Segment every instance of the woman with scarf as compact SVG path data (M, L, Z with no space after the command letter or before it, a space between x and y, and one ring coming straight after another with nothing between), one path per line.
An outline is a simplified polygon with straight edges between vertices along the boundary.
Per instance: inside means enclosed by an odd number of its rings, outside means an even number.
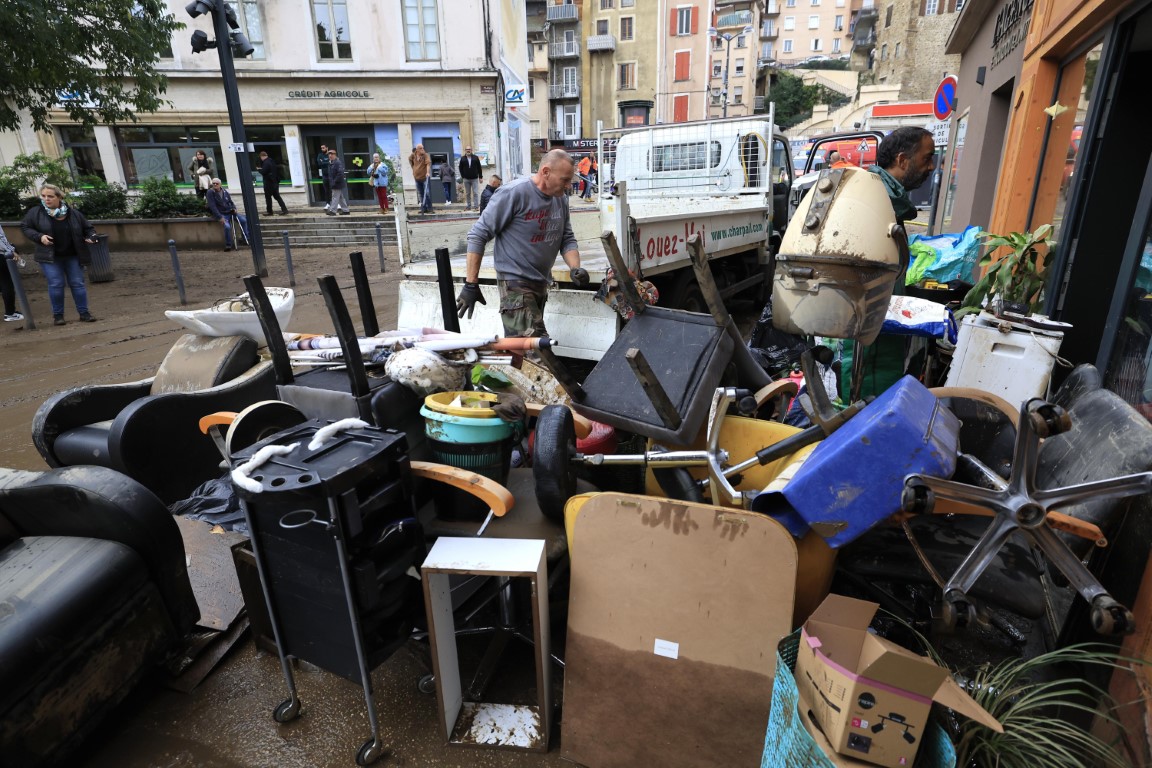
M195 186L197 195L203 200L211 186L211 179L216 176L214 159L207 156L203 150L198 150L187 166L190 177Z
M64 285L68 283L81 322L93 322L97 320L89 312L83 265L89 261L88 244L96 243L96 232L80 211L72 209L64 202L62 189L52 184L43 184L40 190L41 204L28 210L22 222L22 232L35 246L34 258L47 280L49 297L55 325L64 325Z

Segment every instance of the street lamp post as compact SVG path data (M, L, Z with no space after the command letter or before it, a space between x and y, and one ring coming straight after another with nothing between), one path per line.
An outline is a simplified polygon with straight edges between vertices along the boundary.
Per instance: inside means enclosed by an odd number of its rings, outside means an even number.
M248 240L252 253L254 271L258 276L267 277L268 273L258 215L258 204L253 184L251 162L249 157L233 58L234 54L245 58L253 52L247 37L242 33L228 30L238 28L234 11L228 6L226 0L194 0L185 7L192 18L210 12L216 37L216 41L207 41L203 31L193 34L193 52L198 53L207 48L216 47L218 51L225 97L232 135L232 142L241 146L236 158L239 173L243 204L248 225Z
M708 31L710 38L719 38L724 40L726 44L726 53L723 74L721 95L722 99L722 117L726 118L728 110L728 90L729 76L730 54L731 44L732 40L741 35L748 35L753 31L750 25L745 27L738 33L733 33L729 32L721 33L714 27L710 27Z

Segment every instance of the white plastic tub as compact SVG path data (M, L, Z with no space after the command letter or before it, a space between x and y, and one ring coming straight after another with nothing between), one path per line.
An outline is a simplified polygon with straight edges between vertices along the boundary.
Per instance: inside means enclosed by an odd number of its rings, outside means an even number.
M1022 323L1006 321L986 313L965 316L962 320L952 363L945 384L951 387L971 387L997 394L1016 407L1032 397L1045 397L1063 337L1063 331L1039 329Z

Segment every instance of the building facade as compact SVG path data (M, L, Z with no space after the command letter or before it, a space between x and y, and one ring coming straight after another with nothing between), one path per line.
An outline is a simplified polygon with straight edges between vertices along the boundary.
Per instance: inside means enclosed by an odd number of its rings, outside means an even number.
M708 117L745 116L752 114L755 108L756 83L760 60L759 38L764 27L765 0L716 0L710 34L712 56L710 66Z
M324 196L316 159L321 144L337 150L349 174L349 197L368 203L372 196L365 172L373 152L381 151L394 160L413 202L415 186L406 159L415 143L423 143L435 160L456 162L465 147L470 145L489 167L512 177L530 172L530 120L528 112L527 35L523 0L231 0L241 26L255 49L251 58L234 60L249 153L266 150L281 165L283 192L290 205L318 204ZM173 39L171 56L157 65L167 76L170 108L140 116L137 123L84 129L71 124L63 112L53 115L54 135L31 137L26 132L0 135L0 152L5 157L42 148L53 155L70 149L74 169L133 187L150 177L168 177L187 189L194 183L186 166L198 149L213 157L219 177L237 191L239 172L216 50L193 54L187 39L192 31L203 30L215 38L209 15L191 19L177 0L168 8L188 26Z
M771 23L768 29L770 35L761 57L774 59L782 67L796 66L812 60L847 59L852 51L851 19L853 0L768 0L766 12Z
M878 84L900 84L900 100L910 101L930 99L944 76L955 73L960 67L960 55L944 53L946 44L963 4L962 0L880 0L876 5L878 16L874 21L875 39L870 58L872 81Z

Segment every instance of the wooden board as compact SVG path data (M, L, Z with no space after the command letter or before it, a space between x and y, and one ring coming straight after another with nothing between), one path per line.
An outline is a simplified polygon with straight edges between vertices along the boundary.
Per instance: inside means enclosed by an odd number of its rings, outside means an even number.
M793 538L775 521L754 513L627 494L601 494L586 501L573 527L579 545L573 552L565 679L562 758L598 768L656 765L673 768L755 765L760 761L768 718L777 642L791 630L798 553Z
M187 557L189 578L201 613L198 627L222 631L228 629L245 607L232 557L231 546L247 538L242 534L231 532L212 533L212 527L209 523L177 516L176 520L181 532Z

